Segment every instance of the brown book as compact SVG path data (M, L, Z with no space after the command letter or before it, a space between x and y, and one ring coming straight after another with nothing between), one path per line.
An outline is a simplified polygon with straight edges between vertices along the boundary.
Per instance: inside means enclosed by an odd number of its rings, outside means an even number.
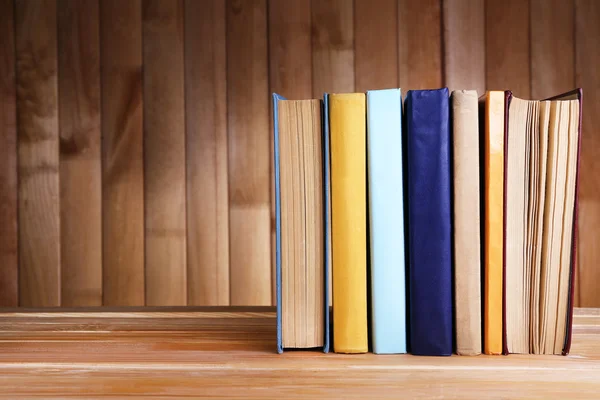
M452 92L453 166L454 183L453 198L454 252L454 276L456 347L457 355L477 355L481 353L482 346L481 321L481 268L480 235L480 203L478 99L476 90L458 90Z
M276 167L277 211L278 221L277 236L278 343L279 352L286 348L312 348L325 346L325 301L326 297L324 268L325 262L324 227L324 208L322 131L321 100L285 100L276 98Z

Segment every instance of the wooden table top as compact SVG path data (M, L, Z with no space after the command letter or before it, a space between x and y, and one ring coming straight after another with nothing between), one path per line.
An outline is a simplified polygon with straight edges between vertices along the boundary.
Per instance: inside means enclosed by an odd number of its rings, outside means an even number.
M573 343L570 356L531 356L419 357L408 355L345 355L298 351L276 354L275 312L273 308L196 308L191 310L165 309L158 311L94 312L36 312L0 314L0 395L11 398L80 396L86 398L136 396L140 398L211 397L258 399L273 398L442 398L481 399L485 398L600 399L600 309L576 309Z

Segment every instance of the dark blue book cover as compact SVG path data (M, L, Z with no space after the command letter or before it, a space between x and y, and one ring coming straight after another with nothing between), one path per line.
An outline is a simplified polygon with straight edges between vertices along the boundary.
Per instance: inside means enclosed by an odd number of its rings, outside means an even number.
M452 250L451 201L451 144L449 120L449 96L447 88L435 90L420 90L408 91L405 105L407 132L408 230L410 346L412 354L439 356L452 354L453 348Z

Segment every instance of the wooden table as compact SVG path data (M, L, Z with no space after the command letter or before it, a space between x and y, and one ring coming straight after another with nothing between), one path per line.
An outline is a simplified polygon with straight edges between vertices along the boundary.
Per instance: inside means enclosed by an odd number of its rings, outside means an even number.
M12 398L81 396L87 398L111 396L168 397L210 397L263 399L268 398L397 398L525 398L548 399L600 398L600 309L577 309L574 324L574 337L571 356L535 356L419 357L408 355L345 355L292 351L277 356L275 349L275 313L273 308L206 308L188 310L166 309L155 311L97 312L37 312L0 314L0 395Z

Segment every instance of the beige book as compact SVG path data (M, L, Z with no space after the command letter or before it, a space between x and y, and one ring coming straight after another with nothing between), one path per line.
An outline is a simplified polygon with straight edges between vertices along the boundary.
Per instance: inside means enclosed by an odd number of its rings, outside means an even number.
M513 97L508 107L508 145L506 163L506 181L505 288L506 345L508 353L561 354L566 343L568 302L570 279L577 162L579 107L578 100L529 101Z
M453 207L454 241L454 270L456 349L458 355L477 355L481 353L482 347L481 318L481 288L480 215L480 167L478 101L477 91L472 90L452 91L453 163L454 189Z

